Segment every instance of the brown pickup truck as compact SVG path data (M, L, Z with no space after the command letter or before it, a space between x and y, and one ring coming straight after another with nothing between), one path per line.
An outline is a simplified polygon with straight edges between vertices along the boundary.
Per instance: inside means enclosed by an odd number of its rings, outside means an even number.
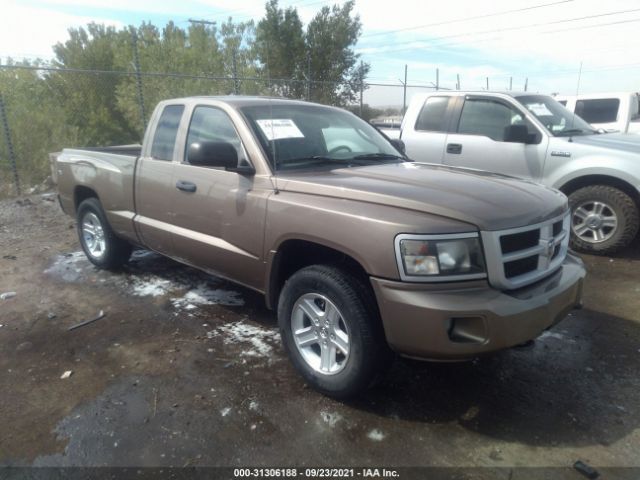
M396 352L407 357L440 360L460 360L514 346L535 338L580 304L584 267L568 250L570 224L567 199L560 191L510 177L473 170L412 162L403 155L401 145L389 140L365 122L341 109L285 99L238 97L193 97L160 102L153 114L142 146L65 150L52 161L62 209L76 218L80 243L90 261L99 267L116 268L128 260L133 245L141 246L258 291L277 314L282 340L291 360L308 383L325 394L343 398L365 389Z

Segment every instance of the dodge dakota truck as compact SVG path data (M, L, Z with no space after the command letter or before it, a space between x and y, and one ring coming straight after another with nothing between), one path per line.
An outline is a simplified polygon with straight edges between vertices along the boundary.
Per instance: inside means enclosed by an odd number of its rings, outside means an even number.
M520 92L439 92L413 96L402 124L400 135L409 157L416 161L481 169L526 178L560 190L568 196L572 212L571 223L571 244L574 249L591 253L610 254L630 244L637 235L640 222L640 136L620 133L603 134L549 96Z
M141 246L263 293L268 308L276 310L281 339L294 366L311 386L332 397L346 397L364 390L397 353L414 358L458 361L524 343L551 327L580 303L585 267L568 249L570 222L567 198L560 191L511 177L465 169L411 162L372 126L341 109L292 100L244 97L193 97L160 102L153 114L141 146L65 150L52 161L62 209L76 218L80 243L89 260L99 267L116 268L126 262L133 246Z

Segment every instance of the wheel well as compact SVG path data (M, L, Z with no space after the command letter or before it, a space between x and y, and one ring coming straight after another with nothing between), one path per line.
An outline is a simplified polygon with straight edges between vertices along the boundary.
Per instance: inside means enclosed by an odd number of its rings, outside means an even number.
M344 253L326 246L305 240L286 240L278 249L273 262L270 275L269 291L267 297L267 306L273 309L277 308L279 294L285 282L293 273L307 266L321 264L331 264L336 265L365 280L367 285L369 284L367 273L360 263L350 256Z
M76 211L81 202L89 198L98 198L97 193L92 189L88 187L84 186L77 186L74 191L74 204Z
M607 185L618 189L629 195L634 200L636 204L640 206L640 193L630 184L625 181L615 177L604 175L586 175L588 176L579 177L570 181L563 185L560 189L567 196L579 189L584 187L598 185Z

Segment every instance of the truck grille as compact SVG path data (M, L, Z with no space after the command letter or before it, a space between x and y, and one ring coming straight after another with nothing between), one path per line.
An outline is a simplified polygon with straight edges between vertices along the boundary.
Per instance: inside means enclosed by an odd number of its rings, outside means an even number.
M517 289L538 281L554 271L561 265L567 254L570 230L570 216L568 212L563 215L535 225L500 231L481 232L486 257L489 282L497 288L507 290Z

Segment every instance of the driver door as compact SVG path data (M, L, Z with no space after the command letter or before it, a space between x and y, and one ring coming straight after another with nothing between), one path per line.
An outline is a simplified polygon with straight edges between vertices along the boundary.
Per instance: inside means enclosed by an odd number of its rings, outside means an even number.
M536 180L540 180L549 140L538 131L534 125L528 121L525 114L502 99L482 96L467 96L464 100L455 131L447 135L443 163L454 166L461 166ZM527 142L512 140L510 136L510 126L526 126L528 137Z

